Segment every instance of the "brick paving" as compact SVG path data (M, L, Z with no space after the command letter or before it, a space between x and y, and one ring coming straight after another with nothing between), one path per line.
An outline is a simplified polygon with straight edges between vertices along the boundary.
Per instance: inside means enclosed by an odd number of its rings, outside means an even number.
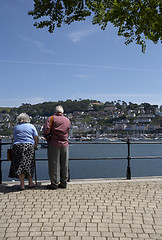
M45 181L40 182L36 188L32 189L27 188L23 191L18 190L18 183L7 182L0 185L0 239L7 240L97 240L162 240L162 178L154 178L150 179L114 180L107 179L99 180L77 181L73 181L68 184L67 189L47 190Z

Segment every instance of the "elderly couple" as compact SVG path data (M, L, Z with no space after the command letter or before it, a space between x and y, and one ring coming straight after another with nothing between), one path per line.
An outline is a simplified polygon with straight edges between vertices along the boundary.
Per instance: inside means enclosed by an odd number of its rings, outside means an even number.
M51 133L51 137L48 141L48 161L49 175L51 184L46 186L49 189L66 188L67 184L68 176L68 162L69 156L68 141L68 137L70 126L70 120L63 115L64 112L63 107L60 105L55 107L55 114L47 119L44 125L43 131L44 137ZM13 146L11 166L10 168L9 177L14 178L19 178L20 182L20 190L25 190L25 185L24 181L26 177L29 182L29 188L33 188L35 186L33 182L34 166L34 158L35 150L37 150L38 140L38 134L36 129L33 124L30 124L30 120L29 116L25 113L21 113L17 118L17 124L13 130Z

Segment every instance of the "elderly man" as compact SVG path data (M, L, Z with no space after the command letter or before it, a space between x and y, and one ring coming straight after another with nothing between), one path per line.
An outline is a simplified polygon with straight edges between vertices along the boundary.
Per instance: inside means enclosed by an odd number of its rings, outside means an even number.
M63 115L64 111L62 106L60 105L55 107L55 115L49 117L45 123L44 128L44 134L45 138L51 131L51 137L48 141L48 161L49 175L51 183L50 185L47 185L47 188L56 190L58 187L65 188L66 188L67 184L68 176L68 168L69 152L69 148L68 137L70 126L70 120L66 117Z

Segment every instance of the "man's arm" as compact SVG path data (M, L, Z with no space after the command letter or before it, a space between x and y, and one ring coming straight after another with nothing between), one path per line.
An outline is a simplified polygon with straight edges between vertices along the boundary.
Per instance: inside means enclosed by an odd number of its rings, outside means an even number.
M43 133L44 137L48 134L50 133L50 127L51 121L51 117L49 117L46 121L43 128Z

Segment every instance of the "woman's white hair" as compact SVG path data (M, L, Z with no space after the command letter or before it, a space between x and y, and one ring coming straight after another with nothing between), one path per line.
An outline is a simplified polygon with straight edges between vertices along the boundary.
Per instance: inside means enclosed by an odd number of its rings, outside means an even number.
M55 107L55 112L58 113L62 113L63 114L64 113L64 109L63 108L61 105L59 105Z
M26 123L30 123L30 119L29 115L25 113L21 113L17 118L17 124Z

